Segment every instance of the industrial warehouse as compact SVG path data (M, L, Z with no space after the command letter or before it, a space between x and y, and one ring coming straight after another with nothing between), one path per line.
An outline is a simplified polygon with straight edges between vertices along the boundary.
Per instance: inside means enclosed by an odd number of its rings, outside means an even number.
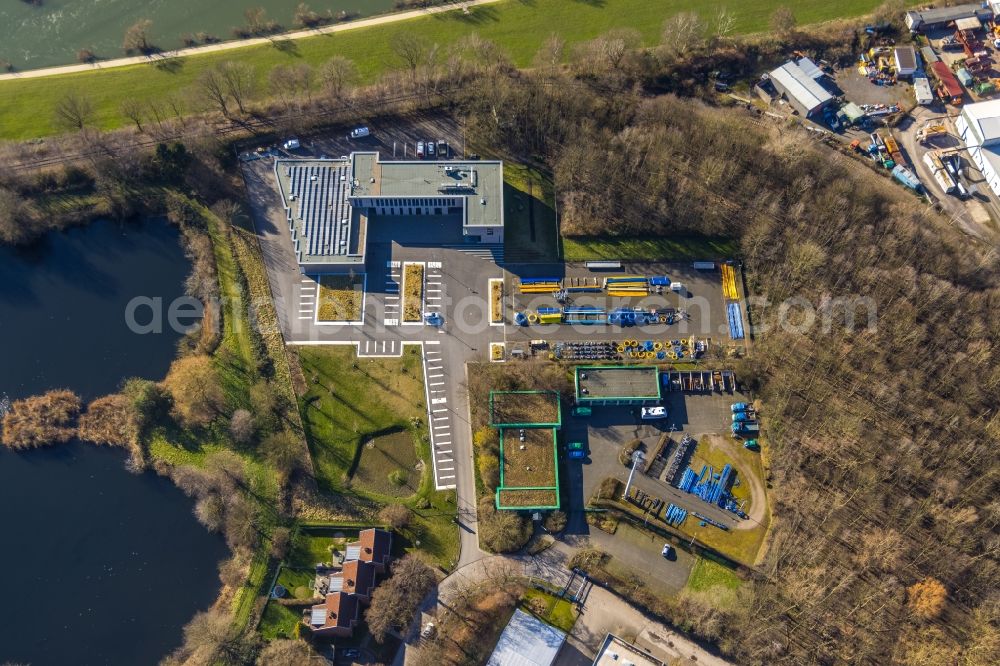
M955 122L957 131L968 149L969 156L982 173L990 188L1000 196L1000 99L965 106Z
M498 245L503 243L503 166L501 161L381 161L377 152L355 152L341 159L276 160L274 168L298 265L302 273L344 272L361 269L365 262L369 221L378 216L401 217L453 216L460 221L464 242Z

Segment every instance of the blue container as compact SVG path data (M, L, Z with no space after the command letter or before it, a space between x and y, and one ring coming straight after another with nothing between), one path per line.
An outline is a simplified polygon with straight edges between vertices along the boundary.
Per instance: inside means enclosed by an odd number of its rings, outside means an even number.
M519 312L515 314L514 320L516 325L523 326L527 326L528 323L527 318L524 313Z

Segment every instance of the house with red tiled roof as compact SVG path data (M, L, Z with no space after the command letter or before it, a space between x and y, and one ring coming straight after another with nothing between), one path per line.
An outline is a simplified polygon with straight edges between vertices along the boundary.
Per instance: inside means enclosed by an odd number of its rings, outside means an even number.
M343 565L340 571L330 574L327 567L317 567L316 594L326 594L324 603L315 605L303 613L302 622L312 628L315 637L348 637L352 635L354 628L361 620L362 606L369 603L379 575L386 573L391 556L392 533L377 527L360 531L358 540L347 545Z
M384 573L391 557L392 541L392 533L378 528L370 528L360 532L358 541L347 544L345 561L358 560L371 563L375 566L378 573Z
M352 635L354 628L360 621L360 605L358 597L352 594L337 592L327 595L324 603L313 606L309 615L308 623L317 637L348 637Z
M335 586L339 592L356 595L362 603L367 604L370 600L372 592L376 585L376 567L372 563L359 560L345 562L342 571L331 576L330 590L334 591Z

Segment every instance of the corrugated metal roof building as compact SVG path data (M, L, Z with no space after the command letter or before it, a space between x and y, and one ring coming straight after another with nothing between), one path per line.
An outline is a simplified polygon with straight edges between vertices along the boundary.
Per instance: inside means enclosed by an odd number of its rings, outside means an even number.
M1000 99L986 102L971 104L964 107L955 124L958 133L967 146L969 156L983 174L992 190L1000 196Z
M566 638L566 634L529 614L517 609L503 632L486 666L550 666L554 661Z
M908 11L905 16L905 21L907 28L914 32L931 28L962 19L974 17L984 21L993 17L993 11L989 8L984 8L979 4L971 3L957 6Z
M794 61L790 61L770 72L769 76L776 89L785 96L789 103L803 115L810 116L818 112L833 99L832 95Z

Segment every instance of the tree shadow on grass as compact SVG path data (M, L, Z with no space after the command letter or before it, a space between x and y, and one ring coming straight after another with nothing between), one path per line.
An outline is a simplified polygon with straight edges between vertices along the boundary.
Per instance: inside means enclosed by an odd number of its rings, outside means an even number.
M270 41L273 48L280 52L293 57L302 57L301 52L296 41L289 39L272 39Z
M431 15L439 20L455 21L469 25L482 25L488 23L496 23L500 21L500 16L498 11L495 7L487 5L481 5L464 10L459 10L448 12L443 12Z
M162 72L173 74L179 73L184 67L184 58L157 56L151 56L151 63L153 67Z

